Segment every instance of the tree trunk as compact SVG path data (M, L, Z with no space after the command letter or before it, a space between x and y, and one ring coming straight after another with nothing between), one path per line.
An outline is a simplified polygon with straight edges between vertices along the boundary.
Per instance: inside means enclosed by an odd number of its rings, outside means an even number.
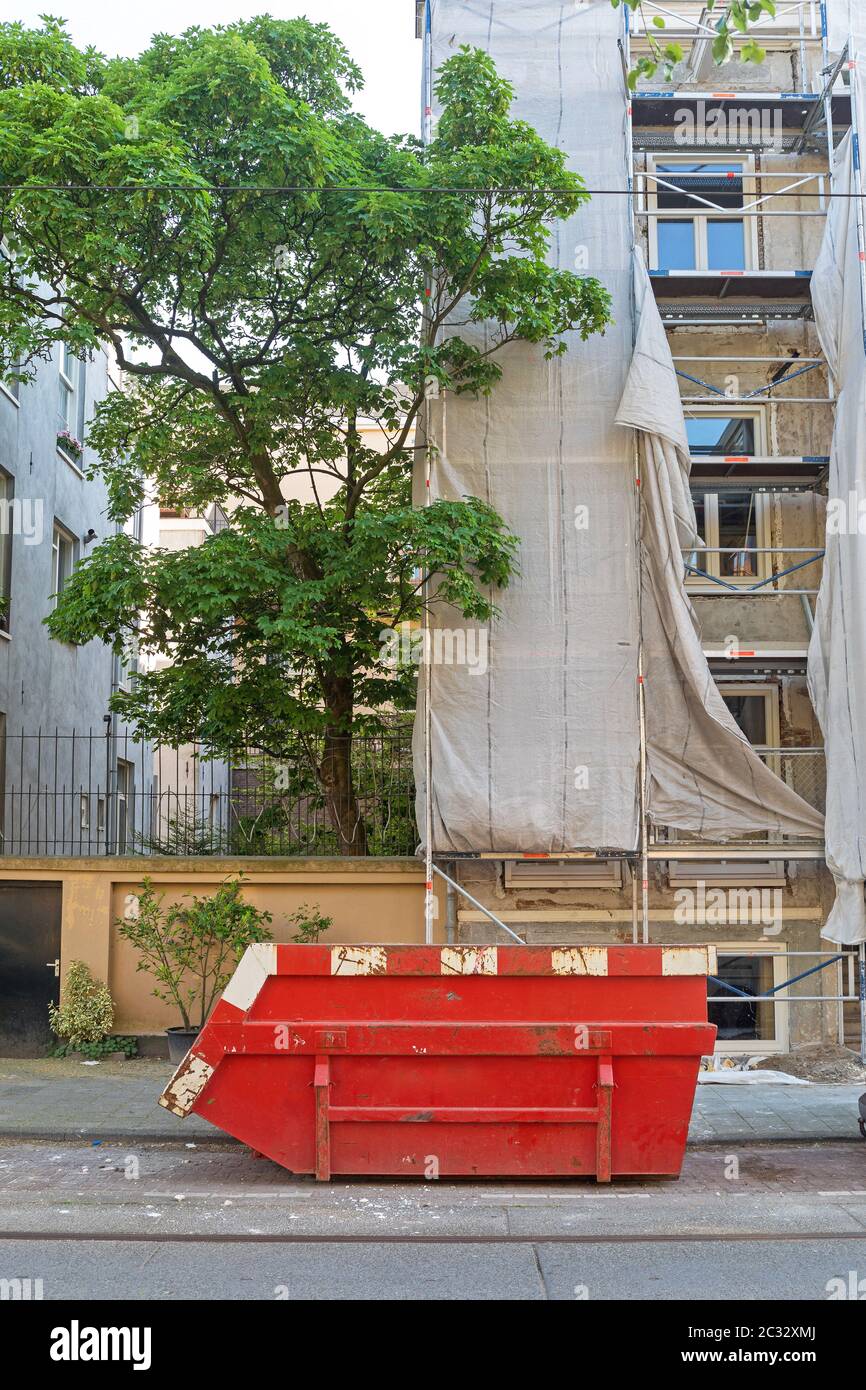
M323 754L319 770L325 793L327 810L339 840L339 853L344 856L364 856L367 852L367 837L362 813L355 793L351 761L352 735L334 727L325 730Z

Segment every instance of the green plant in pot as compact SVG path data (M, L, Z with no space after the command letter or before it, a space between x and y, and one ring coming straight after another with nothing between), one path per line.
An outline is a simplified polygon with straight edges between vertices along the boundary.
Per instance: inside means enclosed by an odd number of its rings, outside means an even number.
M213 894L200 897L187 894L183 902L164 908L164 896L157 893L149 876L143 879L139 894L131 902L123 919L118 922L119 933L138 951L137 969L151 974L156 979L153 996L176 1007L182 1024L166 1029L171 1061L180 1061L192 1045L245 949L252 944L270 939L271 914L245 902L242 896L243 875L225 880Z

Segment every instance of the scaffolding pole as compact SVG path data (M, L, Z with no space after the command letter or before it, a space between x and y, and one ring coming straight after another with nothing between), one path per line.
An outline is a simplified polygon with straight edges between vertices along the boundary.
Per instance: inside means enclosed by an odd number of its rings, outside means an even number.
M434 937L435 898L434 894L432 772L432 677L429 600L430 570L425 569L423 592L424 732L425 799L425 891L424 908L425 942L432 945ZM422 115L422 130L424 142L429 143L432 132L432 108L433 92L432 69L432 41L430 33L430 4L425 7L425 30L424 108ZM429 435L429 401L425 415L425 473L424 506L429 507L431 502L432 447ZM444 451L445 414L446 408L444 391L441 396L441 443Z
M649 940L649 884L647 806L646 788L647 766L642 608L642 553L641 548L642 500L640 450L636 430L634 436L635 525L635 552L638 607L638 669L637 674L639 730L639 826L641 891L640 896L640 939L646 944ZM633 165L633 115L631 97L626 87L625 133L629 215L632 234L632 246L636 247L636 233ZM631 12L625 4L622 8L623 21L622 51L625 69L629 70L631 59ZM632 908L634 941L638 939L638 919L636 875L633 880ZM636 306L632 301L632 333L633 351L636 343Z
M857 66L860 51L853 59L853 31L849 31L847 44L833 70L832 80L846 60L850 76L852 155L857 231L861 312L861 340L866 353L866 233L864 229L863 188L860 142L860 122L863 114L859 108L857 85ZM860 1059L866 1062L866 943L860 942L858 946L858 988L860 1023ZM826 69L829 63L826 0L821 7L822 52ZM832 123L828 121L828 134L832 188ZM829 80L825 92L825 110L830 101L826 93L830 84Z

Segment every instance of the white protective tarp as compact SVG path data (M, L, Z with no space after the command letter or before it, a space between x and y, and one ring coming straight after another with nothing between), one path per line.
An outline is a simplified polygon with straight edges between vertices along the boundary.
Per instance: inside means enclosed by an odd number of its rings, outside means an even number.
M866 0L826 0L828 44L832 53L839 55L851 36L856 44L862 44L866 30ZM851 52L849 58L856 56Z
M553 265L594 275L612 291L615 326L584 343L571 334L568 355L547 363L540 348L513 344L502 357L504 377L487 400L450 396L430 403L429 431L437 450L432 463L431 498L475 496L491 504L520 538L519 575L495 599L502 614L464 650L453 636L464 625L452 609L435 613L443 639L431 662L433 849L553 851L588 847L634 848L638 834L637 753L639 742L637 691L638 616L632 440L612 426L631 351L630 228L626 198L595 196L589 206L556 227L549 252ZM621 62L617 45L620 17L606 0L584 7L547 0L432 0L432 67L434 71L463 44L485 49L516 90L515 115L528 121L549 143L562 147L589 187L626 188L628 169ZM415 728L419 826L424 826L423 702ZM466 334L486 346L485 329Z
M866 366L857 225L852 135L848 133L835 153L833 189L838 196L831 200L822 245L812 278L812 297L819 336L836 386L837 405L828 482L826 550L808 662L810 694L824 735L827 768L826 859L836 882L836 901L821 934L840 945L866 941L864 882L866 875ZM866 5L860 0L848 7L843 0L833 0L830 16L830 45L840 51L852 31L851 58L857 63L851 75L861 121L866 110Z
M594 274L612 292L614 326L584 343L572 334L567 355L547 363L540 349L516 344L503 354L504 377L487 400L448 396L428 404L427 429L433 445L430 497L478 496L491 504L520 538L520 574L496 598L501 615L470 642L453 610L436 611L429 673L431 684L432 850L561 852L579 848L636 848L639 828L638 658L641 620L633 435L616 421L639 430L643 461L643 634L647 679L648 809L653 821L721 841L754 831L817 837L821 818L765 767L737 727L711 679L684 586L681 547L696 543L684 420L666 338L642 266L637 277L638 349L632 358L635 303L628 198L595 193L589 206L556 228L550 251L553 264ZM516 90L516 113L562 149L591 189L627 189L629 168L617 14L607 0L576 7L553 0L433 0L431 66L434 71L463 43L486 49ZM426 671L422 669L415 743L419 827L425 825L424 690ZM485 329L461 330L486 346Z
M636 332L635 350L616 423L638 429L643 506L641 511L642 627L647 749L647 814L654 824L672 827L720 842L752 832L820 837L823 818L776 776L761 760L735 722L712 677L704 655L694 610L684 585L685 571L682 549L700 546L688 480L690 463L683 412L672 356L640 251L634 251Z

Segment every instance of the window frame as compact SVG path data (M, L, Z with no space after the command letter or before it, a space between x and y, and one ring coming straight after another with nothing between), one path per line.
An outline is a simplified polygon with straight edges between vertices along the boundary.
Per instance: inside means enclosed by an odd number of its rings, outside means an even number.
M768 1040L750 1039L721 1039L717 1037L714 1048L714 1055L748 1054L770 1054L783 1053L789 1051L789 1003L775 995L764 1004L773 1010L774 1037ZM785 982L787 976L785 951L789 948L785 942L749 941L745 942L720 942L714 943L717 956L755 955L770 958L772 963L774 989ZM726 991L708 981L708 1002L711 992L726 996Z
M80 361L65 342L60 342L59 347L59 356L58 371L60 383L64 393L59 397L66 409L58 409L58 432L64 428L75 435L77 425L77 414L78 386L80 378ZM75 366L75 376L71 378L66 369L66 360L68 354Z
M130 693L135 689L136 681L140 671L139 654L139 646L137 637L129 636L124 640L122 651L115 654L115 667L114 684L116 689L125 693Z
M683 402L684 414L687 422L691 419L744 419L752 421L754 428L755 451L751 454L742 455L749 458L759 458L768 456L768 430L766 408L760 404L748 405L733 401L728 404L722 404L726 398L720 397L719 404L693 404L687 400ZM697 455L693 457L725 457L719 455L701 456Z
M77 561L77 543L75 537L55 516L52 529L50 590L49 595L52 612L56 609L60 594L74 571ZM64 546L69 546L69 567L60 583L60 561Z
M777 776L781 776L780 758L777 751L780 747L781 732L780 715L780 688L775 682L754 682L731 680L720 678L716 683L722 698L726 695L764 697L765 729L770 741L760 744L751 744L755 751L768 755L763 759L766 764Z
M692 493L702 492L704 507L704 547L698 546L685 557L690 564L697 564L709 575L723 580L725 585L748 589L756 583L772 577L772 556L767 553L752 553L755 571L752 575L731 575L722 573L722 556L712 548L720 546L719 499L722 494L702 490L696 486ZM767 494L755 492L754 497L755 536L758 549L765 552L770 548L772 536L770 501ZM686 571L685 584L690 593L704 595L731 592L717 583Z
M84 477L82 465L84 450L83 440L85 421L86 360L76 355L67 343L61 342L59 346L58 381L59 393L57 416L57 437L65 429L80 443L81 451L76 458L65 450L56 439L57 454L73 471L80 478ZM69 375L67 368L67 356L74 365L74 377Z
M708 267L707 222L718 220L742 221L744 240L744 265L741 274L759 268L758 218L745 213L738 217L739 209L711 209L696 201L689 207L677 209L660 209L658 205L658 183L656 177L646 180L647 235L649 269L659 270L658 225L660 221L692 221L694 225L695 264L692 273L699 271L711 274L738 269L726 266L714 271ZM757 197L757 174L754 155L736 153L733 157L726 152L707 153L697 151L690 154L647 153L646 173L669 179L670 170L658 166L705 164L743 164L742 187L744 204Z
M134 826L130 818L130 811L134 815L135 793L135 766L131 760L117 757L114 771L115 793L114 831L115 835L114 851L120 855L129 853L130 842L134 837Z
M689 419L738 418L752 420L754 427L755 453L746 457L766 457L768 445L767 415L763 406L725 405L690 406L685 414ZM722 557L717 553L706 553L698 546L688 557L690 563L697 563L712 576L725 579L725 583L744 588L772 576L772 556L768 554L754 554L755 574L750 576L722 575ZM719 494L696 483L692 485L692 495L702 494L704 503L705 525L704 543L708 547L719 547ZM769 496L764 492L754 492L755 535L759 549L769 550L772 543L772 516ZM686 572L686 586L691 593L721 593L721 586ZM737 491L750 492L747 485Z
M675 828L669 828L669 841L672 851L668 864L668 880L670 887L693 886L700 881L710 888L751 887L785 887L786 877L783 863L776 860L739 862L734 860L703 860L699 862L677 859L675 849L676 843L688 843L688 836L681 837ZM714 680L720 695L762 695L765 701L765 731L773 742L749 745L760 753L779 749L781 737L781 686L773 681L751 681L723 676ZM771 751L762 759L770 770L781 777L781 754Z
M0 607L0 634L8 638L11 634L11 596L13 565L15 477L0 467L0 501L7 503L8 528L4 531L0 520L0 598L5 600L5 608Z
M0 379L0 393L8 399L16 408L20 408L20 382ZM0 240L0 257L14 267L14 262L5 241Z

